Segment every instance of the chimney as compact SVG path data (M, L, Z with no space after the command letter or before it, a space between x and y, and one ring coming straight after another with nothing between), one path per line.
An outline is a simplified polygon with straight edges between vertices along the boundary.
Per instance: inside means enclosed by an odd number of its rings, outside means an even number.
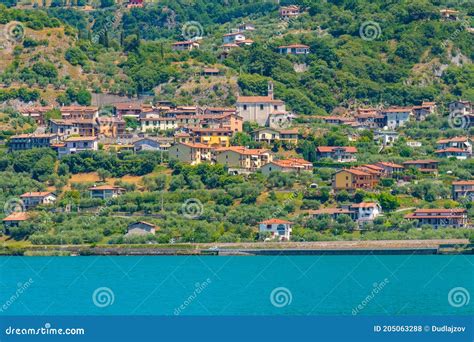
M270 81L268 83L268 96L272 99L270 100L274 100L274 88L273 83L274 82Z

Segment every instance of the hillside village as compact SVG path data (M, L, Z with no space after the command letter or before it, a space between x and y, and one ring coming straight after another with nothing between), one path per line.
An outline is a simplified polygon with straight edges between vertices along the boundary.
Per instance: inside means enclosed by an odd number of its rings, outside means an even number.
M3 130L4 151L0 157L2 199L5 204L2 240L8 245L107 244L213 242L296 241L472 237L474 210L473 144L474 104L468 92L435 97L428 93L418 94L417 101L380 101L371 103L349 98L327 110L324 104L310 105L305 97L297 97L289 85L283 93L281 83L265 77L243 79L240 75L238 93L220 100L180 103L160 92L144 101L134 96L93 106L84 89L67 92L48 102L35 95L26 102L20 96L3 99L7 128ZM219 35L219 45L213 52L219 63L197 64L191 76L203 82L220 79L227 83L229 65L259 44L258 24L243 22ZM292 60L291 68L307 68L315 47L303 39L290 39L272 46L273 53ZM171 52L183 58L206 48L206 37L194 35L167 43ZM276 9L279 21L290 22L309 15L302 5L284 4ZM440 9L436 20L455 22L460 20L460 11ZM138 0L124 4L128 11L143 10L151 5Z

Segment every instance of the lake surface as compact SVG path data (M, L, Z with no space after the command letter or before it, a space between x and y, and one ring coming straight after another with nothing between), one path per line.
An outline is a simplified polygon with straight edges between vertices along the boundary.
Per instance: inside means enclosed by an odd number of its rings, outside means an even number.
M355 315L468 315L474 313L474 299L469 300L474 294L474 256L409 255L387 256L362 255L358 256L279 256L243 257L164 256L94 257L0 257L0 315Z

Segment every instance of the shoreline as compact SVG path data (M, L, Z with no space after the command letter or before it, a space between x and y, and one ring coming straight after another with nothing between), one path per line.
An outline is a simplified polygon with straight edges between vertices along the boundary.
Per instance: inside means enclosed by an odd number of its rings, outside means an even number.
M193 256L260 256L291 255L404 255L408 254L431 255L462 254L474 254L474 245L469 243L468 239L448 239L444 240L436 239L434 240L381 240L359 241L334 241L266 243L262 242L242 243L207 243L164 245L74 245L60 246L56 245L42 246L9 247L5 245L0 251L0 256L132 256L136 255L147 256Z

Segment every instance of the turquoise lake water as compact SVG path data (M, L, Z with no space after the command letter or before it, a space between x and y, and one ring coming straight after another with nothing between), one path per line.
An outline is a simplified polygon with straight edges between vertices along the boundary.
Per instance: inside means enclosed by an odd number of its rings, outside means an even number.
M155 257L151 256L111 257L0 257L0 315L289 315L468 315L474 313L474 298L467 302L474 293L474 256L431 256L413 255L383 256L301 256L221 257L181 256ZM456 293L456 288L461 288L461 294Z

